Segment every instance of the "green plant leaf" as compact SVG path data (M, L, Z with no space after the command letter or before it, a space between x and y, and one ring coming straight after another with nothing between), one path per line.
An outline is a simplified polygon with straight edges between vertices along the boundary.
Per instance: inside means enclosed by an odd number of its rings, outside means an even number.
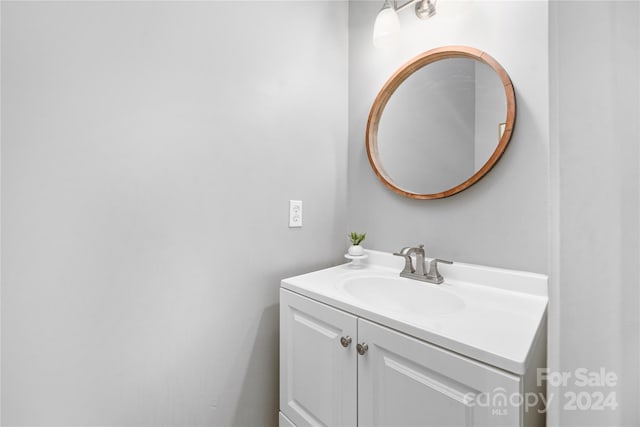
M360 233L355 232L351 232L349 235L350 240L353 245L358 245L365 240L366 236L366 233L358 234Z

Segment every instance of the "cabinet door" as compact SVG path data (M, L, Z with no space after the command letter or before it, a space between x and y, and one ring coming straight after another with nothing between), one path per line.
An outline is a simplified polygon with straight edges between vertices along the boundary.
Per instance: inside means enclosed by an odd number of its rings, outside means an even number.
M297 426L355 426L357 422L357 359L355 350L358 318L289 291L280 289L280 410ZM350 337L353 341L345 347L341 342L341 337Z
M436 427L457 426L508 426L512 427L520 425L520 407L509 407L505 400L514 393L518 396L520 385L519 377L507 373L407 336L376 324L360 319L358 324L359 342L368 344L368 351L358 358L359 383L358 398L359 426L431 426Z

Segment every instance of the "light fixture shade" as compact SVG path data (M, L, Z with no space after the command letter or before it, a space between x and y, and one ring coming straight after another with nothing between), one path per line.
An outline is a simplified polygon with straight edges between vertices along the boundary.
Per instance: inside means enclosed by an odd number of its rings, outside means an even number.
M400 22L396 11L386 1L383 7L378 14L374 24L373 39L373 45L377 48L383 47L390 44L395 38L400 28Z

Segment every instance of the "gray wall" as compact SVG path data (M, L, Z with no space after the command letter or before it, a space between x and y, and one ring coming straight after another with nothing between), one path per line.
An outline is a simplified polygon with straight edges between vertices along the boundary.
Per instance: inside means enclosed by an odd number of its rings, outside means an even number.
M2 2L2 425L274 425L277 406L277 287L282 277L340 262L345 230L368 231L367 247L389 251L424 241L430 254L470 262L549 273L551 282L549 363L554 371L604 367L619 374L618 411L563 411L559 393L549 415L549 426L634 426L640 424L638 409L640 212L639 139L640 10L637 2L439 2L437 18L424 22L403 11L403 40L396 49L375 51L371 44L371 28L381 2L351 1L348 9L343 2L57 3ZM484 180L459 195L438 202L402 199L382 186L370 170L364 148L365 120L377 91L395 69L420 52L444 44L468 44L489 52L509 71L517 92L518 118L512 142L500 163ZM304 199L305 227L293 230L286 228L287 200Z
M277 424L277 294L280 278L337 263L348 243L345 239L347 103L347 4L342 2L2 2L2 425L194 425L260 426ZM304 200L304 228L287 229L288 199Z
M566 386L550 390L557 397L549 417L549 425L566 427L603 426L640 426L638 409L640 316L639 271L640 210L639 205L640 183L640 83L640 4L636 2L575 2L553 1L550 6L551 148L551 203L552 207L550 265L551 294L550 303L550 369L574 374L577 367L597 371L602 367L618 376L617 386L611 387L580 387L571 379ZM615 410L563 410L566 393L613 393L620 406Z
M349 195L348 228L367 232L366 247L392 252L406 245L425 243L428 255L459 261L547 273L548 189L548 6L546 2L438 2L438 14L428 21L421 21L409 10L400 13L403 30L398 45L392 49L374 49L371 40L372 24L380 7L379 1L351 1L349 19L349 156L348 179ZM373 100L388 77L403 64L418 54L435 47L453 44L469 45L488 52L508 71L516 89L518 117L511 143L498 165L481 181L466 191L446 199L425 201L407 199L388 190L376 177L370 167L365 150L365 134L366 122Z

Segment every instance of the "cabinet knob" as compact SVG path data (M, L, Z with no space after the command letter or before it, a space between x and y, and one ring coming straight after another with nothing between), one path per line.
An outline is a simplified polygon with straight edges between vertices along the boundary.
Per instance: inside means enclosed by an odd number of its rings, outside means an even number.
M343 347L348 347L352 341L352 338L349 336L344 336L340 338L340 342Z
M364 355L368 350L368 345L365 343L361 343L363 344L357 344L357 351L360 355Z

